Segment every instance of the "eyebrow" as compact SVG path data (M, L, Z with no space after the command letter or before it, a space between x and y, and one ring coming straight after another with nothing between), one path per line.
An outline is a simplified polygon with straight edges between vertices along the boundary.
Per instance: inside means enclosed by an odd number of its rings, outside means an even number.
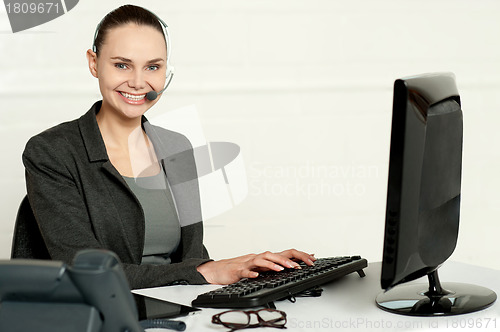
M118 56L114 56L116 57L112 57L109 59L115 60L119 60L123 62L130 63L134 62L130 59ZM160 62L165 61L164 59L160 58L156 58L147 61L148 64Z

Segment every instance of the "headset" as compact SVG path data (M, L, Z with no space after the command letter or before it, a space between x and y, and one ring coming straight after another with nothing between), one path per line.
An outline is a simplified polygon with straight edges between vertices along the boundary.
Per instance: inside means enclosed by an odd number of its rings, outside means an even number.
M146 94L146 98L151 101L155 100L158 96L158 95L162 93L166 90L170 83L174 75L174 67L170 64L171 44L170 39L168 31L168 27L165 21L152 12L142 7L141 8L147 11L153 15L158 21L162 27L164 33L166 44L167 51L166 64L166 84L164 88L158 92L154 91L155 90L150 91ZM98 32L105 17L99 22L96 28L93 40L92 47L92 51L96 53L97 49L95 44Z

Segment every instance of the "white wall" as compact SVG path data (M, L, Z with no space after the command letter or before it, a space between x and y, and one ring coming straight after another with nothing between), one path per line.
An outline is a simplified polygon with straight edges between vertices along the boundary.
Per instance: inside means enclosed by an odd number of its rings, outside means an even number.
M462 215L459 243L452 259L498 268L500 249L495 245L500 229L497 223L500 178L495 171L500 167L499 132L496 128L500 118L500 39L500 2L493 0L356 0L303 0L246 1L240 0L186 1L135 1L154 11L169 24L173 47L172 60L176 68L176 76L168 92L150 112L160 113L193 104L197 106L208 141L233 141L241 146L248 174L249 196L235 209L206 222L206 245L215 259L255 251L284 249L292 246L323 256L358 253L372 261L381 260L390 132L393 81L399 77L428 72L450 71L455 73L462 98L465 122ZM4 8L0 8L0 95L2 102L0 117L2 172L0 176L0 259L9 257L12 232L17 207L25 192L21 153L28 138L46 128L84 113L99 96L96 80L89 74L84 54L91 44L95 26L107 12L124 2L82 0L74 9L58 19L28 31L12 34Z

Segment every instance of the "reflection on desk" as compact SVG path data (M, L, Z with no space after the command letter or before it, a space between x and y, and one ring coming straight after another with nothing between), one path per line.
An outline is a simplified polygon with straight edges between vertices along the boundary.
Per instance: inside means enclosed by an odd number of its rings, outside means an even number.
M296 302L292 303L287 300L275 302L277 309L286 312L288 321L286 325L288 331L385 331L389 330L398 331L478 330L480 331L500 329L500 313L497 302L489 308L475 313L457 316L441 317L418 317L395 315L377 308L375 301L376 296L382 291L380 285L380 275L381 263L369 263L365 271L367 277L361 278L356 274L351 274L333 282L322 286L324 291L321 297L311 298L297 298ZM489 288L500 295L500 271L456 262L447 262L440 269L440 277L442 282L459 282L475 284ZM187 305L201 293L220 287L216 285L203 285L201 286L170 286L138 290L134 292L176 303ZM226 331L226 328L211 324L211 316L224 310L218 309L202 309L201 311L187 317L179 318L187 323L187 331ZM423 278L412 282L427 284L427 279ZM251 331L270 331L270 328L258 328Z

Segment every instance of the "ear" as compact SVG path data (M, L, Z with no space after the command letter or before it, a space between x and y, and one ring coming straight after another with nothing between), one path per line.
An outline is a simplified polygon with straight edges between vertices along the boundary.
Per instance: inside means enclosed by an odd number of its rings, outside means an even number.
M91 73L94 77L98 78L97 63L97 56L95 52L94 52L90 49L88 49L86 53L86 56L88 61L89 69Z

